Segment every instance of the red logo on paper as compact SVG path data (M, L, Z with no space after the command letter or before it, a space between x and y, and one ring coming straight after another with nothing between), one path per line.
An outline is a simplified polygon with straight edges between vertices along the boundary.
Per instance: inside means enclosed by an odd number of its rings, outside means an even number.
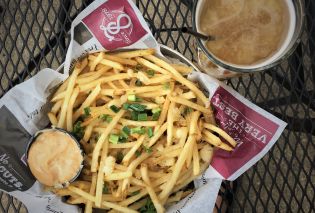
M116 0L110 0L101 5L90 14L82 20L85 24L99 41L102 45L102 46L108 50L118 49L116 48L128 46L136 42L148 33L145 30L142 26L134 10L128 2L129 1L123 0L118 1Z
M219 86L211 100L211 102L214 109L216 120L219 126L238 142L238 144L232 152L228 152L220 149L216 151L213 159L211 165L214 168L226 179L229 177L265 148L279 127L278 125L247 106L223 88Z

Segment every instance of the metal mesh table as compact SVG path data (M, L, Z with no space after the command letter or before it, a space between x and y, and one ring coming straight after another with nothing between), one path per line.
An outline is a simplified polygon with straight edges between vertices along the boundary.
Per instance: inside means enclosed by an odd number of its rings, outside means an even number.
M301 43L295 52L288 60L276 68L262 73L248 74L226 81L229 85L238 91L248 99L287 122L288 126L277 143L265 157L233 183L223 182L219 195L223 200L222 204L216 207L217 212L315 212L314 206L315 174L314 170L315 150L315 39L315 2L311 0L305 0L306 24ZM46 67L57 68L64 60L69 40L69 31L71 22L78 13L88 5L90 1L9 0L1 0L0 8L0 98L15 85L24 81ZM157 40L177 50L193 61L196 56L194 39L171 29L191 25L191 14L192 0L137 0L136 3L142 12ZM0 192L1 201L0 206L0 212L27 212L23 204L4 193Z

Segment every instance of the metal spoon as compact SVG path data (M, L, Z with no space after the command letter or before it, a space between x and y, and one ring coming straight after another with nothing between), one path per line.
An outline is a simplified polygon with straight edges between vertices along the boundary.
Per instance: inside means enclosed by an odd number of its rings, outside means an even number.
M194 37L199 38L206 41L211 41L215 40L215 37L210 35L205 35L191 29L192 28L184 27L183 27L179 30L183 33L187 33L194 36Z

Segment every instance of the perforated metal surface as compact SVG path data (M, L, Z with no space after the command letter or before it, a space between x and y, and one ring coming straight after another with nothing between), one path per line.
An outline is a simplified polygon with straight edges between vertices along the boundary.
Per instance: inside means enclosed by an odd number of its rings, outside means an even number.
M266 156L247 172L231 185L228 181L223 184L219 194L223 199L223 203L228 205L227 211L234 212L315 212L314 208L315 198L314 194L315 186L314 158L315 154L315 59L315 2L311 0L306 0L307 23L302 38L302 43L290 59L275 69L260 73L247 75L227 81L227 83L253 102L282 119L288 122L288 126L276 144ZM69 43L69 37L67 33L70 28L71 19L90 3L86 1L10 0L1 0L0 6L0 97L4 95L10 88L32 76L40 70L47 67L56 68L61 64L65 57L66 49ZM154 35L159 42L167 45L182 53L192 61L196 56L194 42L194 38L169 29L191 26L191 13L190 8L193 2L189 0L137 0L136 2L148 23ZM19 202L1 192L0 212L26 212L25 208ZM218 211L225 211L222 205L217 206Z

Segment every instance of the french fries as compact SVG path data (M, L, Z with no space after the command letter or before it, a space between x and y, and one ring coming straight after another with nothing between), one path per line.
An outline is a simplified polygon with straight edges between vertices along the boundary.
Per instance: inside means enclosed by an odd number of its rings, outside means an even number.
M53 106L48 115L52 125L71 131L79 140L85 152L85 166L79 178L64 189L59 189L54 191L57 195L70 197L67 202L71 204L85 203L85 213L91 213L93 207L109 210L109 212L134 212L149 205L153 206L157 212L165 212L165 206L179 201L191 191L182 189L207 168L212 158L214 147L230 151L236 146L236 142L226 133L215 125L212 111L208 105L208 100L197 86L182 76L192 72L192 68L176 64L170 64L154 56L154 49L148 49L113 53L97 53L91 54L77 63L71 75L59 88L52 98Z

